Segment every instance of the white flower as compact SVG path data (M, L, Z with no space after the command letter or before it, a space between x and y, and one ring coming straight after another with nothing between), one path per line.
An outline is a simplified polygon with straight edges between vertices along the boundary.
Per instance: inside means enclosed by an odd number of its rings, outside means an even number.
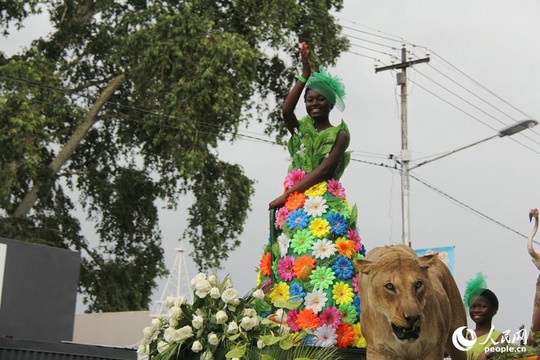
M284 310L280 308L281 309L277 309L275 313L275 320L280 323L282 323L286 322L287 318L287 315Z
M228 276L225 280L224 287L226 289L232 288L233 286L232 279L229 277Z
M213 360L213 355L211 351L209 350L206 351L201 355L200 360Z
M215 346L219 344L219 337L213 332L208 335L208 341L210 344Z
M163 353L169 346L169 344L167 342L163 341L160 340L157 345L158 354L159 353Z
M307 213L309 215L313 217L319 217L323 215L327 211L328 205L326 205L326 200L324 199L320 196L316 196L311 198L306 199L305 203L304 204L304 209Z
M173 307L169 308L168 312L170 319L179 319L182 314L182 312L181 308L175 305Z
M312 246L313 251L312 255L316 258L322 259L331 257L336 251L336 249L335 244L327 239L318 239Z
M251 317L256 316L257 314L256 310L251 308L247 308L243 310L243 315Z
M194 353L196 353L200 352L203 348L203 347L200 341L197 340L193 342L191 349Z
M174 329L173 327L168 327L170 328L165 329L163 337L165 341L166 341L169 343L179 342L181 340L181 336L179 330Z
M304 300L305 302L305 307L306 309L310 309L316 314L320 312L324 306L327 300L327 298L326 293L320 290L314 289L313 291L307 294Z
M255 298L261 300L263 300L265 296L264 291L262 289L258 289L254 291L252 295Z
M184 340L189 338L193 336L193 329L188 325L185 326L177 330L178 331L180 336L180 340Z
M155 332L155 330L151 327L146 327L143 329L143 333L145 340L150 340L153 336Z
M218 281L217 276L213 274L212 274L208 276L208 280L211 284L212 286L216 286Z
M233 288L229 288L222 292L221 298L225 303L234 305L234 303L238 298L238 292Z
M212 287L210 291L210 295L212 299L216 299L220 298L221 295L219 289L216 287Z
M290 328L285 322L284 324L280 324L279 332L278 330L279 335L285 335L289 334L291 329Z
M286 234L282 233L277 239L278 245L279 243L279 248L281 257L283 257L288 254L287 253L289 248L290 243L290 239Z
M148 344L141 344L138 349L137 352L137 354L141 356L148 355L149 351L149 347Z
M200 298L204 298L209 294L212 287L209 281L207 280L201 280L194 285L195 289L195 295L199 297Z
M157 330L159 330L162 324L162 319L158 318L154 318L153 320L152 318L151 325L152 329Z
M198 273L190 282L190 286L191 290L196 290L196 288L195 286L198 282L207 280L206 279L206 274L202 273Z
M175 298L174 299L174 305L178 307L180 307L184 304L186 303L187 299L185 296L181 296L181 295Z
M259 339L257 342L257 347L258 349L262 349L266 346L265 345L264 341Z
M337 336L335 328L327 324L323 324L317 328L314 334L317 339L315 345L321 347L325 347L332 346L337 344Z
M257 321L252 317L251 317L246 316L242 318L240 325L244 330L248 331L252 329L257 325Z
M173 306L174 304L174 300L176 299L172 296L167 296L166 300L165 301L166 306L169 308Z
M172 327L176 328L178 326L179 322L177 318L170 318L169 321L169 326Z
M221 310L215 314L215 316L217 324L225 324L228 319L228 317L225 311Z
M237 333L239 329L237 323L235 321L231 321L233 322L230 322L227 329L227 333L231 334L235 334Z
M204 323L204 319L202 316L198 315L193 315L192 324L192 326L196 329L201 329Z

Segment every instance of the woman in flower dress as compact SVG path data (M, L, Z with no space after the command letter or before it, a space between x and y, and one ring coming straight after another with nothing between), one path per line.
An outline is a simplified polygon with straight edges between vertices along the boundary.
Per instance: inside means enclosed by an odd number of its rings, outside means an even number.
M312 73L308 46L302 42L301 55L303 71L283 104L283 119L291 135L287 148L293 160L284 182L284 192L269 204L270 211L275 212L269 242L260 261L259 282L270 286L268 293L274 308L266 314L271 316L276 309L281 308L286 312L286 319L282 319L293 332L310 328L315 334L310 343L317 346L366 347L359 324L360 308L360 298L358 290L358 281L352 261L356 258L362 258L366 251L356 230L356 205L351 209L347 200L345 191L339 180L350 160L350 153L346 151L350 141L348 127L343 121L337 126L330 124L329 115L334 106L341 112L344 108L343 98L345 94L344 87L339 79L331 75L321 66L318 72ZM308 116L298 119L293 112L305 88L304 100Z

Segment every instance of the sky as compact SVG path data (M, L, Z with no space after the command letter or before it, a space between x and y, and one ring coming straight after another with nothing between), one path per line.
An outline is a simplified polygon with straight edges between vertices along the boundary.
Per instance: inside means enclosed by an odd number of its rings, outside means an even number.
M343 10L336 15L352 45L328 71L343 78L346 88L346 109L341 113L334 109L330 117L333 124L345 119L351 132L352 161L341 180L346 189L349 203L359 206L358 230L367 249L402 243L400 166L390 156L400 159L401 139L400 100L395 71L375 71L376 59L381 66L397 63L404 42L413 59L429 57L429 62L415 65L407 70L408 145L414 164L493 136L501 129L519 120L530 119L540 120L540 48L537 43L540 32L540 0L456 0L451 2L408 0L367 1L345 0ZM467 281L480 272L485 273L488 287L499 296L500 308L493 322L497 329L516 331L520 325L530 326L537 272L526 250L526 239L532 229L528 216L529 209L540 205L540 126L510 137L496 138L412 170L410 182L410 237L414 249L453 246L455 250L454 277L462 293ZM240 132L241 138L233 144L223 142L218 149L221 159L241 165L248 176L256 181L252 207L247 219L240 247L230 254L219 274L223 276L229 274L240 293L247 293L256 283L256 268L268 237L268 203L280 194L288 166L286 150L281 147L255 138L267 140L262 128L254 122ZM198 273L189 256L190 244L177 242L185 228L187 216L186 206L175 211L162 210L160 223L167 266L172 269L179 246L185 249L186 281ZM0 46L6 52L19 50L31 37L41 33L43 19L36 18L20 33L12 36ZM163 293L175 290L162 279L152 299L159 300ZM300 103L297 108L298 117L306 113ZM92 223L85 223L84 228L91 233ZM84 312L84 307L78 306L77 311Z
M403 39L416 58L425 58L428 48L430 61L408 69L408 138L413 164L495 135L503 128L519 120L530 119L540 120L540 50L537 45L540 32L540 1L402 1L392 0L382 2L346 1L343 11L336 15L353 45L329 71L343 78L347 92L345 112L331 112L332 123L346 120L351 132L352 161L342 179L350 204L356 203L359 211L358 229L366 248L402 243L401 198L401 177L399 171L387 167L397 165L388 158L390 154L399 157L401 152L401 130L399 89L396 84L396 71L375 72L375 58L382 64L391 65L392 55L399 58ZM485 273L487 285L499 296L500 308L493 322L497 329L515 331L523 324L530 326L537 272L526 250L526 238L533 228L528 218L529 209L540 206L540 126L510 137L496 138L412 170L411 174L424 182L410 178L410 236L414 249L453 246L455 252L454 277L463 294L467 281L480 272ZM257 180L256 191L240 248L230 255L222 274L230 273L238 287L247 291L256 279L255 271L268 233L267 204L280 193L287 166L287 153L278 146L246 139L220 148L222 158L242 165L248 176ZM261 130L252 125L245 134L263 137ZM172 223L171 238L178 237L180 230ZM297 108L298 117L306 112L300 103Z

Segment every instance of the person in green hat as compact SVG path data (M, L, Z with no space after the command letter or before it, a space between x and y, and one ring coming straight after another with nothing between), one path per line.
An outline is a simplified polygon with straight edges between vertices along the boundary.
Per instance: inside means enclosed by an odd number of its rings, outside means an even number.
M350 154L347 150L350 140L349 129L344 121L334 124L329 120L333 109L344 111L345 88L340 79L332 75L321 65L318 72L312 72L308 45L303 43L300 51L302 70L285 100L282 109L283 121L291 136L286 147L292 160L283 183L285 191L270 202L271 218L270 239L264 250L260 262L258 283L266 292L271 301L271 309L264 309L263 315L287 325L291 332L310 330L313 334L304 344L319 346L336 346L344 348L367 346L360 328L360 299L357 274L353 264L354 259L362 258L366 250L356 229L357 206L351 208L340 179L350 161ZM295 116L295 109L302 95L307 115L299 119Z
M495 330L492 321L499 308L499 302L497 297L494 292L487 288L485 280L485 275L481 273L477 273L476 277L470 280L467 284L464 296L464 304L469 310L469 314L472 320L476 325L474 330L476 341L472 347L467 352L467 360L481 360L489 358L489 353L485 353L485 349L494 347L500 344L503 333L499 330Z

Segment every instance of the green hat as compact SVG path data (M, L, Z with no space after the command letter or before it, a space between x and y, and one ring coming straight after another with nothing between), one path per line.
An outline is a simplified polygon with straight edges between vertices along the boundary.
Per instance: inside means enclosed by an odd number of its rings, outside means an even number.
M465 307L469 308L476 301L480 295L487 287L485 279L486 279L486 276L480 272L475 275L475 277L467 282L463 300Z
M325 70L325 68L321 65L318 72L312 74L307 81L306 86L310 89L315 91L323 96L339 110L342 111L346 108L343 99L345 96L345 88L340 78L333 76Z

